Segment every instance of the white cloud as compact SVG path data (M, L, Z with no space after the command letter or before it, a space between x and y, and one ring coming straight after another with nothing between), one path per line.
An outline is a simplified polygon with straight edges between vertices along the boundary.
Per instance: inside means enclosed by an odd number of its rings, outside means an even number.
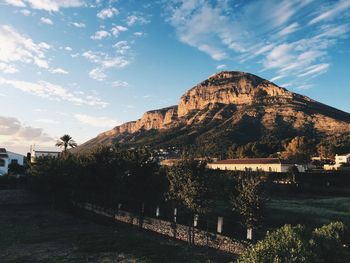
M5 0L7 4L8 4L19 7L26 7L28 3L31 8L35 9L48 11L51 12L57 12L62 8L79 7L85 4L83 0Z
M41 23L48 24L49 25L53 25L53 21L51 19L43 17L40 18Z
M49 119L38 119L34 121L47 124L60 124L60 122L55 120Z
M111 30L112 34L116 37L118 37L120 33L120 32L124 32L128 30L129 29L123 26L117 25L118 26L114 26Z
M105 9L104 9L97 13L97 17L101 19L113 18L112 17L119 14L119 11L115 8L107 8Z
M100 99L99 97L86 94L83 92L74 92L63 87L59 85L53 84L45 81L31 82L1 78L0 79L0 85L7 85L22 91L39 97L48 99L54 101L64 101L72 103L76 105L82 105L95 106L101 108L105 108L108 104Z
M51 46L44 42L39 43L35 43L32 39L19 34L15 29L7 25L5 25L0 27L0 61L7 64L15 62L20 62L28 64L33 63L37 65L38 67L48 69L48 63L45 58L45 53Z
M147 19L139 15L131 15L127 17L126 22L128 26L132 26L136 24L140 24L141 25L146 24L151 22Z
M21 9L23 10L18 11L25 16L29 16L31 13L30 11L26 9Z
M97 81L103 81L105 80L107 76L103 71L103 69L99 68L96 68L92 69L89 73L89 77Z
M132 34L138 37L146 36L145 35L145 33L143 32L135 32Z
M314 77L324 73L328 70L329 66L329 64L325 63L321 63L323 64L319 64L311 66L305 69L305 72L299 75L301 77L309 76Z
M24 2L21 0L5 0L5 4L6 3L10 5L12 5L18 7L24 7L26 6Z
M56 69L51 69L50 72L54 74L67 74L69 73L65 70L61 68L54 68Z
M274 76L271 80L270 78L270 81L273 82L286 77L285 75L279 75L275 77Z
M129 85L129 83L125 81L115 81L110 84L114 87L128 87Z
M112 128L120 124L120 122L114 119L107 117L98 117L82 114L75 114L74 117L80 122L87 125L95 127L110 128Z
M0 63L0 71L7 74L10 74L18 72L18 69L14 66L13 65L1 62Z
M120 41L118 42L112 47L116 48L116 52L119 54L123 54L122 55L127 53L131 48L128 42L126 41Z
M283 0L249 1L244 1L234 5L232 1L174 0L172 1L164 1L165 12L164 17L173 26L180 41L201 51L211 56L213 60L233 59L237 58L242 63L252 59L256 59L256 63L261 64L264 70L272 70L279 76L285 75L303 78L306 68L322 64L330 58L328 49L336 44L338 38L346 38L350 28L350 24L344 24L339 14L350 7L350 0L342 0L335 2L330 2L324 7L329 9L318 11L317 19L313 19L309 24L314 24L330 18L339 19L332 24L313 26L307 35L305 32L304 22L308 15L318 9L321 2L309 0L297 0L293 1ZM324 73L329 67L325 67L319 72Z
M295 22L293 23L281 30L278 34L280 36L285 36L290 34L296 31L299 27L299 23Z
M111 35L109 32L102 30L95 32L95 34L91 36L91 39L96 40L100 40L107 37Z
M328 10L320 14L316 17L312 19L309 23L309 25L312 25L321 22L321 21L330 19L344 11L350 8L350 0L341 0L332 7L331 8L327 7Z
M101 52L94 52L90 50L88 51L83 53L82 56L84 57L88 60L103 67L104 68L122 68L128 65L130 63L129 62L125 57L121 56L109 56L108 54Z
M225 69L227 66L225 64L221 64L217 66L216 69L219 70Z
M80 22L75 22L71 23L72 25L78 28L85 28L86 26L84 23Z
M72 48L68 46L64 48L66 49L65 50L70 52L71 50L72 52Z

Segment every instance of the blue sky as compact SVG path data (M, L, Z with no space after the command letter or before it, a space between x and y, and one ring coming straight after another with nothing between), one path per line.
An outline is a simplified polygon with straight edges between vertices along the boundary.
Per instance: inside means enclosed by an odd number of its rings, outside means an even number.
M224 70L237 70L249 72L270 80L279 85L350 113L350 42L349 38L350 24L350 0L327 1L307 0L278 1L274 0L257 1L231 0L161 0L157 1L123 0L98 1L68 0L0 0L0 97L2 108L0 115L0 146L23 153L33 144L43 147L52 146L60 135L69 133L79 144L121 123L139 118L145 111L177 104L179 98L185 91L214 73Z

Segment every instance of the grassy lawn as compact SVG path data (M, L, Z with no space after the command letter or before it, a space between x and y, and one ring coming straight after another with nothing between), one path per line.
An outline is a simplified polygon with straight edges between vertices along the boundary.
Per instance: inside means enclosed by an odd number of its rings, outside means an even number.
M266 219L266 223L271 226L279 226L287 223L294 224L304 224L312 226L317 226L328 223L332 221L341 221L350 227L350 197L331 197L303 196L305 197L285 198L272 198L267 204Z
M228 255L203 248L190 248L186 244L133 229L128 226L116 226L99 224L51 209L44 205L0 205L0 262L7 262L229 262L234 260L234 255Z

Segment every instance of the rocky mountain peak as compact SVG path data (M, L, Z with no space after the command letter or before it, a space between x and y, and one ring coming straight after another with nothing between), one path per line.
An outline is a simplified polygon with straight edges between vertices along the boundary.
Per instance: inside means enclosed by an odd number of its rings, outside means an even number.
M180 99L178 110L178 116L183 116L194 110L200 110L204 108L209 104L226 104L245 105L254 103L255 101L270 97L287 99L291 99L294 94L283 88L279 87L273 83L252 74L238 71L224 71L211 76L206 80L200 83L185 93Z

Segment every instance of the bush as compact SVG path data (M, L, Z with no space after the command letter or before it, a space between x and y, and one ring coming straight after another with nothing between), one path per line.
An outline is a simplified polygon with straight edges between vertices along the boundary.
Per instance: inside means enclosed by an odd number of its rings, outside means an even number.
M340 222L334 222L317 229L311 232L300 225L293 227L289 225L286 225L267 235L265 238L249 248L242 254L238 260L239 263L249 263L254 262L265 263L283 263L285 262L292 263L311 262L309 263L344 262L343 250L341 242L341 238L344 232L344 225Z

